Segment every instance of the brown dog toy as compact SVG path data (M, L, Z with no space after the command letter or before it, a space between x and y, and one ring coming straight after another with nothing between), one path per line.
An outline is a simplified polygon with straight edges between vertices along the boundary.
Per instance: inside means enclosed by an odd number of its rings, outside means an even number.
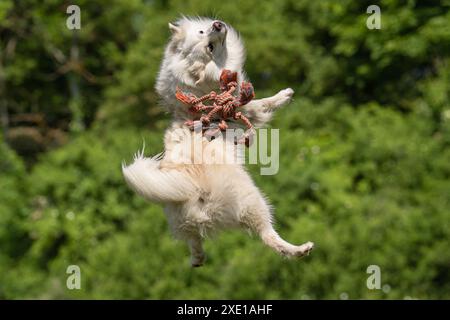
M220 120L217 130L225 131L228 127L226 120L232 118L235 120L240 120L247 126L247 131L244 135L244 142L248 147L250 135L247 132L252 132L253 126L247 117L244 116L237 108L244 106L252 100L255 96L252 84L248 82L242 82L240 90L239 98L232 94L237 90L237 73L224 69L221 74L219 83L221 92L219 95L214 90L208 94L198 98L194 95L189 93L187 95L177 88L176 97L178 100L190 106L189 111L200 116L199 121L204 125L208 126L211 122L213 116L218 113L220 114ZM184 123L194 129L195 121L189 120ZM202 103L208 100L214 104L206 105ZM203 112L207 112L205 115Z

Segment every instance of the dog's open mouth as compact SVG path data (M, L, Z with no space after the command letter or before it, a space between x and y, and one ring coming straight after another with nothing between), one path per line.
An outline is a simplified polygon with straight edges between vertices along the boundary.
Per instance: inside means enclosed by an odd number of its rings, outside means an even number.
M214 49L214 44L212 42L208 42L210 43L207 45L208 50L212 53Z

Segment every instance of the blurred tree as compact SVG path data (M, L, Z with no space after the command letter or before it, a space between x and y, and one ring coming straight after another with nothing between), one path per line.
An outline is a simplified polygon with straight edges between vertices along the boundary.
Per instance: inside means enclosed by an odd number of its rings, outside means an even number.
M21 152L22 160L3 141L0 145L0 298L233 298L338 299L343 292L351 299L450 298L450 199L447 194L450 189L450 42L448 1L381 1L382 30L366 29L368 1L315 1L297 0L226 2L203 0L181 1L79 1L82 28L76 34L65 27L67 2L55 1L2 1L0 5L0 116L5 140L27 142L34 138L34 146L67 145L39 156L33 168L24 167L32 155ZM153 89L162 53L168 37L167 23L182 14L215 16L229 23L241 32L248 51L247 70L259 96L270 95L287 86L296 89L295 102L277 114L272 127L280 129L280 172L273 176L259 176L256 165L248 168L276 208L277 229L292 242L315 241L316 251L302 261L285 261L264 247L258 239L230 231L207 243L208 262L202 269L190 270L186 246L172 241L160 206L144 202L127 188L121 176L120 162L141 147L145 139L149 155L162 151L162 132L168 120ZM72 263L82 267L82 291L65 289L66 269ZM383 290L368 290L366 268L373 263L381 267ZM26 119L40 113L43 125Z

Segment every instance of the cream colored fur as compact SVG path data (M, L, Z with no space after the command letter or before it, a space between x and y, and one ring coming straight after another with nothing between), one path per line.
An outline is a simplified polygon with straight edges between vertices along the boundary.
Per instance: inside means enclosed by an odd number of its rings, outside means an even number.
M204 264L205 256L202 246L202 241L206 236L226 228L244 228L252 231L259 235L264 243L282 255L289 257L300 257L309 253L314 244L310 242L297 246L284 241L273 228L272 210L267 200L257 188L241 163L243 147L229 142L224 135L219 135L215 140L209 141L200 133L192 131L184 125L185 120L190 119L186 106L179 104L174 95L177 86L198 96L217 90L218 76L223 68L239 71L239 80L245 79L243 68L245 57L244 47L237 32L228 25L218 33L212 28L213 20L202 18L183 18L169 26L172 32L172 38L167 47L158 78L156 88L162 99L162 103L173 115L173 122L166 132L164 140L165 152L152 158L144 157L143 152L139 152L130 166L123 165L123 174L129 186L139 194L150 201L162 203L173 233L176 237L187 241L191 250L191 262L194 267ZM252 101L242 110L257 127L262 126L270 120L273 111L290 101L293 93L292 89L286 89L271 97ZM231 128L239 127L238 123L230 123ZM213 51L209 50L212 43Z

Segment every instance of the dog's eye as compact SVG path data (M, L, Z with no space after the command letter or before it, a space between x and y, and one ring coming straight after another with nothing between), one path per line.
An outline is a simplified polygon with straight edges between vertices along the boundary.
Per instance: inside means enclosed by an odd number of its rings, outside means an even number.
M205 32L201 30L201 31L198 32L201 34L203 34Z

